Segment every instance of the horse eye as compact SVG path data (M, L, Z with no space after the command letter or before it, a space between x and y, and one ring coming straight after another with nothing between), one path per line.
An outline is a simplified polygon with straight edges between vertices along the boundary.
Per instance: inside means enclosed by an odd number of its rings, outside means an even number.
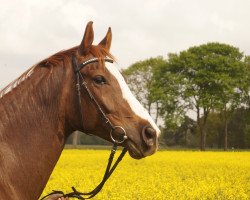
M101 85L106 84L106 80L103 76L99 75L98 75L94 77L93 80L96 84Z

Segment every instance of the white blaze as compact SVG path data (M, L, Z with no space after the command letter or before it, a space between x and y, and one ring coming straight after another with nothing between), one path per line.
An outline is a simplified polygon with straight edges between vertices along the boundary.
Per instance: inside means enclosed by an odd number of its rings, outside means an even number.
M127 101L130 106L132 111L138 116L143 119L147 120L156 131L158 137L160 133L160 131L159 129L152 118L147 111L140 103L135 97L132 93L125 81L123 77L116 66L114 66L110 63L106 63L106 65L105 65L108 70L117 80L120 86L123 96L123 98Z

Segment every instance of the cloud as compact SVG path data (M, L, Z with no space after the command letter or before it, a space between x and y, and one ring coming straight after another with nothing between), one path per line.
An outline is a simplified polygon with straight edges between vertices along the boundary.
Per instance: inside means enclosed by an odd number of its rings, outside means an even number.
M91 20L94 21L95 43L98 43L104 36L109 26L112 27L113 35L112 52L118 59L120 66L126 67L138 60L145 59L149 57L161 55L165 56L171 52L177 52L189 48L190 46L197 45L211 41L215 41L227 43L238 47L247 54L250 54L250 26L249 22L250 14L249 9L250 5L250 1L244 0L240 2L233 0L212 0L208 1L202 0L135 0L105 0L107 1L95 0L90 1L84 0L48 0L44 1L32 0L16 0L8 1L0 0L1 5L0 22L0 88L8 83L33 64L50 55L63 49L66 49L79 44L82 38L86 23Z

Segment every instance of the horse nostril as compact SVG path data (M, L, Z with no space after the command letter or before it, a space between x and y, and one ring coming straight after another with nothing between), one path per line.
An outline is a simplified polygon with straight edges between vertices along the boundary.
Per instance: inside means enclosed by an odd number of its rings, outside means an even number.
M142 134L144 142L149 146L153 146L155 142L156 138L156 131L150 126L145 126L143 129Z
M148 126L145 130L145 136L149 139L150 139L154 138L155 132L155 130L153 128L149 127Z

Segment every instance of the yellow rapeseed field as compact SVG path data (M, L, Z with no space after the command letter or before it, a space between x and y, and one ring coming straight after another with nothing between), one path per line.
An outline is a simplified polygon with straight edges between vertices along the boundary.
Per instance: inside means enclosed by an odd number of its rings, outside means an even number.
M209 152L187 151L159 151L154 155L141 160L135 160L126 155L124 159L120 164L115 172L107 182L103 189L94 199L121 200L142 200L146 199L151 200L169 200L173 199L180 200L206 200L210 199L223 200L243 200L250 199L250 152ZM62 190L66 192L71 191L70 187L74 186L81 191L89 191L95 187L102 178L107 162L109 154L109 150L64 150L60 159L43 193L43 196L53 190Z

